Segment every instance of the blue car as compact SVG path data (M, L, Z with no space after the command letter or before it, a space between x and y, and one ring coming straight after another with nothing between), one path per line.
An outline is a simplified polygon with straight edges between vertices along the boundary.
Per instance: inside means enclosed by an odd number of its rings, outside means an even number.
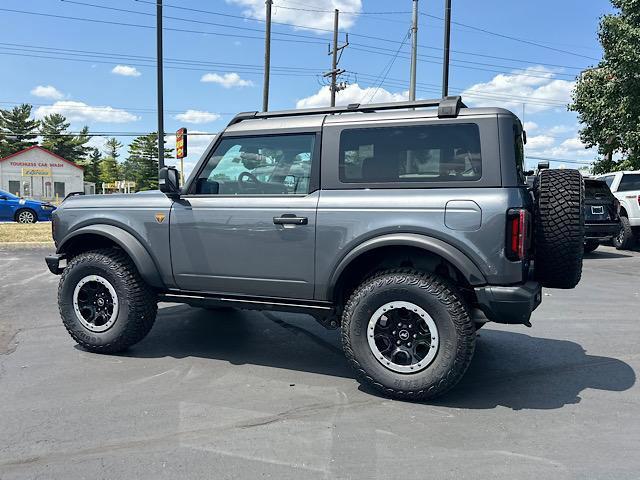
M0 221L15 221L19 223L34 223L38 221L47 221L51 220L51 214L57 208L50 203L27 199L23 199L10 193L0 190Z

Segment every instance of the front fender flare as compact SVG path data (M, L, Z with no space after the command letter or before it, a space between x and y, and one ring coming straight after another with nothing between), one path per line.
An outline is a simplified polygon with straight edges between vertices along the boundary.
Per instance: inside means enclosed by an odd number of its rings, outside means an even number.
M64 254L66 249L71 244L73 239L83 235L97 235L108 239L115 243L127 253L134 263L138 271L144 280L150 285L157 288L165 288L158 269L153 259L147 250L138 239L128 232L116 226L105 224L97 224L82 227L68 234L61 242L57 249L57 253Z
M420 234L404 233L395 233L378 236L363 242L351 250L348 254L343 257L334 270L328 284L327 298L333 298L334 289L341 275L351 262L365 252L381 247L392 246L408 246L417 247L440 256L449 262L461 272L471 286L481 286L487 284L486 279L475 263L465 254L455 247L441 240Z

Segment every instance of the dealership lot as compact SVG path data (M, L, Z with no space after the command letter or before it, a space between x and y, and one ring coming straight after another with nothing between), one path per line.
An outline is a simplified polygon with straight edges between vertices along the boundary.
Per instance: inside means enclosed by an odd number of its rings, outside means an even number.
M152 334L124 355L104 356L84 352L75 345L60 322L55 298L58 278L47 272L42 256L50 249L0 247L0 478L207 478L390 478L402 475L417 478L636 478L640 467L640 392L635 373L640 370L640 285L637 281L640 252L620 252L605 246L585 258L583 282L573 291L546 290L542 306L533 314L533 328L491 325L480 331L475 358L464 380L449 394L428 405L391 401L360 389L342 354L337 333L325 330L308 317L293 314L228 311L210 312L185 306L162 304Z

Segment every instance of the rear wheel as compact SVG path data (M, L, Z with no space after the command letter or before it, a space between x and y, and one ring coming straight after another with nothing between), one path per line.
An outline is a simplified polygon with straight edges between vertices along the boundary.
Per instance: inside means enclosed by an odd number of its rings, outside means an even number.
M582 271L582 260L584 249L584 181L579 171L570 169L561 169L557 170L542 170L536 179L534 188L535 194L535 275L543 287L569 289L575 287L580 280Z
M341 328L344 351L360 382L370 386L390 397L403 399L424 400L443 394L455 385L463 376L472 358L475 345L475 328L462 297L452 285L436 275L423 273L412 270L383 272L365 281L351 296L344 310Z
M597 241L586 241L584 247L584 252L586 253L590 253L594 251L599 247L600 243Z
M29 224L36 223L37 217L34 211L29 209L21 209L16 212L15 217L15 221L19 223L25 224Z
M103 353L114 353L122 351L143 339L152 328L157 312L157 301L155 293L141 278L134 264L121 250L111 248L86 252L71 259L64 271L59 284L58 297L59 308L63 322L69 333L76 342L89 351Z
M613 237L612 241L615 248L619 250L624 250L632 248L635 242L634 232L633 231L628 218L623 216L620 217L621 225L620 230L617 235Z

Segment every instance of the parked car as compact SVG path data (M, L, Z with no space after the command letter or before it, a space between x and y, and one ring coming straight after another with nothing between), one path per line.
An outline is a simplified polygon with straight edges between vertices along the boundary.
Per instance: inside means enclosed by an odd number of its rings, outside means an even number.
M51 220L51 214L55 211L56 207L48 202L44 202L28 199L21 198L8 192L0 190L0 220L9 221L14 221L20 223L34 223L38 221L46 221Z
M595 179L585 179L585 200L584 205L585 227L585 252L592 252L597 249L600 243L611 240L615 236L619 234L621 226L619 214L620 204L607 185L604 181Z
M629 249L633 247L640 236L640 171L625 171L623 172L615 172L602 175L597 178L606 182L612 192L620 203L620 215L621 227L618 233L613 239L614 246L618 249Z
M359 381L391 397L417 400L435 397L454 387L468 368L474 351L477 330L485 321L530 325L531 312L542 302L541 288L574 288L581 278L584 235L583 178L577 170L542 170L533 190L525 183L523 126L514 114L501 108L467 108L458 96L435 100L273 112L239 113L205 151L181 190L176 168L164 166L159 175L160 192L143 195L77 196L67 198L52 217L56 254L45 258L51 272L61 274L58 302L63 322L73 339L90 352L119 353L147 336L155 320L158 300L208 307L224 305L263 310L282 310L309 313L327 328L340 328L344 351Z

